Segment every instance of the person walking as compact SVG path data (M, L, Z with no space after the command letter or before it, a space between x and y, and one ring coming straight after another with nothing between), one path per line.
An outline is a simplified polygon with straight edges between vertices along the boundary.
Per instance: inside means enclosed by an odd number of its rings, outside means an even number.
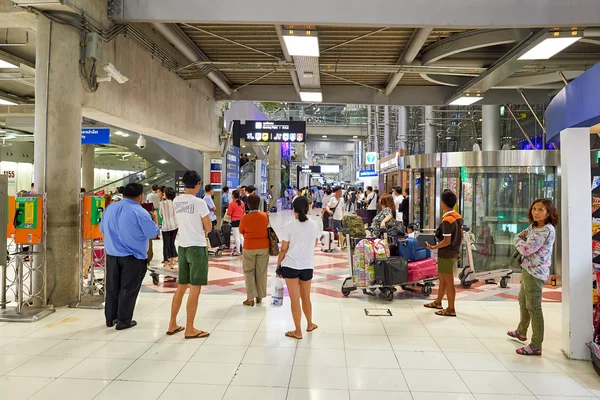
M228 186L224 186L223 189L221 197L222 214L222 218L226 213L228 207L231 200L229 193L229 189L230 190Z
M163 245L163 254L164 260L167 260L167 264L169 268L173 269L178 255L175 242L178 231L178 224L174 213L173 200L175 199L176 195L175 189L171 187L167 187L165 190L165 197L161 201L159 206L161 215L163 216L163 222L161 226Z
M243 268L247 297L243 304L247 306L254 306L255 302L259 305L266 296L270 241L269 241L267 229L269 224L269 218L267 214L259 211L261 199L257 194L251 194L248 198L249 213L242 217L239 226L239 234L244 236L243 247Z
M216 206L213 199L214 191L214 190L211 184L205 186L205 193L203 198L206 203L209 210L210 219L213 230L217 225Z
M204 338L209 336L208 332L195 328L194 323L198 305L201 288L208 283L208 253L206 236L212 229L208 208L205 201L196 196L201 186L200 178L197 172L189 170L182 176L182 181L185 186L185 192L173 200L174 212L179 228L179 264L178 285L172 301L169 325L166 334L170 336L185 330L184 337L188 339ZM177 325L177 318L184 296L189 288L189 294L186 307L186 328Z
M136 302L147 267L147 259L149 240L157 236L159 232L156 212L149 213L141 206L143 199L143 186L138 183L129 183L122 191L123 199L113 204L104 211L100 229L104 236L104 242L106 254L106 290L105 311L106 327L116 326L117 331L134 327L137 323L132 319Z
M277 264L276 275L285 279L290 299L291 309L295 330L286 332L284 336L296 339L303 339L301 324L302 313L304 313L307 323L307 332L311 332L319 327L312 321L312 304L310 296L314 265L314 254L315 248L318 244L321 233L316 222L308 218L308 200L304 197L298 197L292 204L295 219L286 226L285 232L282 237L282 245Z
M343 192L342 187L338 186L333 189L333 197L330 199L326 209L327 212L332 221L332 227L334 231L338 232L340 244L342 251L346 249L345 243L345 239L344 235L341 231L342 229L342 225L341 223L344 216L344 205Z
M456 291L453 272L457 262L460 253L462 242L462 234L463 220L460 214L453 210L457 202L457 197L451 190L445 190L441 196L441 208L444 213L441 224L437 231L436 238L438 241L437 245L426 244L427 248L431 250L438 250L438 271L440 286L437 298L433 302L423 305L427 308L431 308L439 310L435 314L441 316L456 317L455 303ZM444 310L442 303L445 294L447 297L448 303L448 307Z
M323 206L321 213L321 217L323 225L323 230L324 230L330 227L330 218L328 214L326 209L329 203L329 202L333 196L332 192L330 188L327 188L324 193L323 202L322 204Z
M227 213L231 218L231 227L235 242L235 248L232 255L237 256L241 255L241 252L243 248L243 236L240 234L239 229L240 222L245 213L245 204L241 200L240 192L238 190L234 190L232 194L233 199L228 208Z
M368 216L369 218L368 223L371 224L373 220L373 219L377 214L377 209L378 197L376 193L371 186L367 186L367 193L366 200Z
M517 330L507 332L508 336L512 337L524 342L527 340L527 333L530 323L533 329L531 340L529 345L516 350L517 354L528 356L538 356L542 354L542 344L544 337L544 319L542 309L542 294L544 282L548 279L556 233L555 228L559 222L559 215L553 203L547 199L539 199L534 201L529 210L528 217L531 225L514 238L515 247L522 257L521 261L522 275L521 287L519 292L520 320Z

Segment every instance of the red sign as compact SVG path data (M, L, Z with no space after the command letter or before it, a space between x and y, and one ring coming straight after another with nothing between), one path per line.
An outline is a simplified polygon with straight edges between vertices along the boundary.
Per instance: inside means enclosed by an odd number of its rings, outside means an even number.
M94 192L94 196L104 196L105 194L105 190L101 190Z
M211 171L210 176L210 183L212 184L216 184L221 185L222 175L221 171L214 171L216 172Z

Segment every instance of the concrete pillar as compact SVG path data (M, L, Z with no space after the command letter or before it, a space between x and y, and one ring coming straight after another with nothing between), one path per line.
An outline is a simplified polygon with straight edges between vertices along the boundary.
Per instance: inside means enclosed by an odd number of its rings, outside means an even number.
M79 74L80 38L77 32L68 26L51 22L44 17L39 16L37 22L36 57L34 153L35 161L34 170L35 192L47 194L47 282L49 302L55 306L64 306L78 299L80 221L79 220L79 196L81 181L81 133L83 88ZM34 274L34 290L39 288L41 276Z
M592 341L593 324L592 305L590 298L592 283L592 276L590 268L592 261L591 217L592 213L590 185L591 173L589 128L572 128L562 131L560 135L561 149L561 217L562 243L557 243L555 249L562 247L562 347L567 357L574 359L590 360L590 352L585 343Z
M398 132L397 137L398 149L406 149L409 128L408 109L406 106L399 106L398 109Z
M482 151L498 151L501 149L500 142L501 129L500 120L500 106L496 105L482 105Z
M367 129L367 135L368 133L367 140L367 147L366 151L368 152L372 152L373 150L373 145L369 142L372 140L373 130L373 126L371 122L372 120L372 110L371 106L368 106L368 110Z
M389 106L384 106L384 142L383 157L384 157L390 154L390 125Z
M268 182L269 188L272 184L274 187L274 197L276 200L280 198L282 193L281 182L281 167L282 169L281 150L280 143L269 143L269 154L268 177Z
M437 152L437 140L436 127L428 121L435 118L434 107L432 106L425 106L425 145L424 154L431 154Z
M375 106L375 114L374 135L374 147L373 151L380 155L379 136L379 121L380 123L379 116L380 118L379 106Z
M82 187L86 189L86 191L92 191L94 188L94 151L95 145L82 145Z
M225 176L225 161L222 156L220 152L204 152L203 163L203 170L201 173L202 180L201 185L202 190L206 185L210 184L210 173L211 159L217 159L222 160L223 164L222 165L223 169L222 178L222 187L225 186L226 177ZM217 221L220 222L221 220L221 200L222 191L214 191L214 201L216 209L215 213L217 217ZM230 188L230 195L233 190L235 188Z

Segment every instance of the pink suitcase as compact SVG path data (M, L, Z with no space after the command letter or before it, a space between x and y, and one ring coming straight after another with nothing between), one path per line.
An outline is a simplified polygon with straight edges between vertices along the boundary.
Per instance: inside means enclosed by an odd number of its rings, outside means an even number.
M408 262L408 282L417 282L425 279L437 277L438 275L437 263L434 258L428 258L423 260L414 262Z

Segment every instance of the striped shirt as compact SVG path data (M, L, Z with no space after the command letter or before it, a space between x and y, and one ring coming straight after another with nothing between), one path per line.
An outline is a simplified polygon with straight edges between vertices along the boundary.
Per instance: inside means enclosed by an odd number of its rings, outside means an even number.
M160 202L160 212L163 219L161 229L164 232L169 232L178 229L178 224L175 216L173 204L173 200L164 200Z

